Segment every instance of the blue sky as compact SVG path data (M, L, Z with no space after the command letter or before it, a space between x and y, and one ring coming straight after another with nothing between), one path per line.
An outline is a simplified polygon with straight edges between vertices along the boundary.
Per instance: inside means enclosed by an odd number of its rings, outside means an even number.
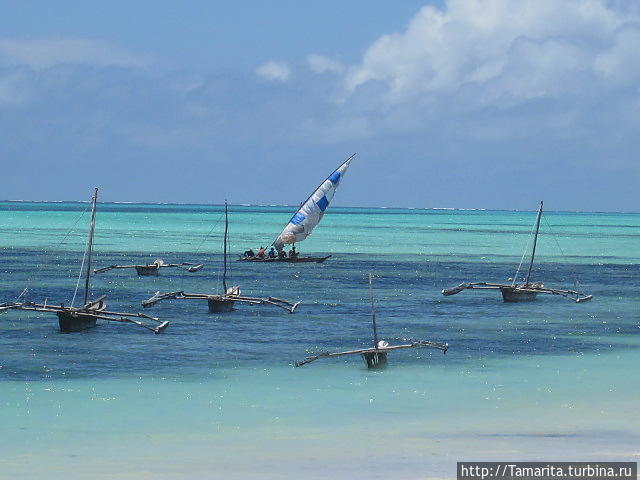
M3 173L1 199L86 199L95 184L103 188L102 199L113 201L220 203L227 197L232 203L297 204L350 153L359 152L334 201L339 205L534 209L541 198L551 210L608 210L639 211L640 74L640 11L636 2L593 0L457 0L430 2L369 0L309 2L304 1L244 2L3 2L0 18L0 163Z

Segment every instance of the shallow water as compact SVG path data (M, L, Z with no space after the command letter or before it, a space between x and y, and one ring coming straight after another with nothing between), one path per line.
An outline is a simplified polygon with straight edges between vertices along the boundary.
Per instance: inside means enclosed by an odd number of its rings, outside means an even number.
M272 307L240 305L232 314L208 315L205 301L170 301L145 311L172 321L166 332L157 336L135 326L101 323L96 329L74 334L59 334L55 316L10 311L0 316L0 421L4 432L0 456L3 478L267 478L352 478L366 475L375 478L451 478L458 460L484 459L513 460L636 460L640 455L638 430L640 302L640 214L548 212L543 219L534 278L550 286L572 288L576 283L595 298L583 305L544 295L529 304L503 304L498 292L467 292L444 298L439 291L464 281L503 281L513 276L529 239L535 212L510 212L331 208L319 229L298 248L304 253L334 254L325 264L271 265L231 262L231 279L247 294L303 301L294 315ZM111 271L94 277L93 293L108 295L109 308L140 310L139 302L157 291L218 292L220 287L223 206L100 204L97 220L95 267L152 260L206 262L203 271L163 270L160 277L136 277L131 270ZM0 301L14 300L28 285L27 299L71 302L86 236L86 204L1 202L0 207ZM380 337L392 343L412 338L449 342L449 353L420 349L390 353L387 369L367 372L360 357L320 360L297 370L289 364L310 354L366 346L371 342L367 272L374 272ZM268 245L291 215L291 207L231 207L231 252Z

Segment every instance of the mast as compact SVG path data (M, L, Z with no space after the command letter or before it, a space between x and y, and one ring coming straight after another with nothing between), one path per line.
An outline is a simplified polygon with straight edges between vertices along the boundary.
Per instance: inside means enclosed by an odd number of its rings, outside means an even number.
M537 216L536 223L535 233L533 245L531 258L529 267L527 275L525 281L525 285L528 285L533 266L536 249L538 235L542 211L543 209L543 201L541 201Z
M227 290L226 276L227 270L227 249L228 227L228 209L227 202L225 199L225 225L223 245L223 294L226 294Z
M96 209L98 193L98 188L95 189L92 201L92 210L89 231L89 235L86 254L87 256L87 267L85 281L84 304L85 306L87 304L89 299L90 293L90 282L91 270L92 256L93 242L95 227L95 221Z
M376 322L375 311L375 306L373 293L372 286L372 275L373 274L369 273L369 285L371 304L372 325L373 327L373 336L374 348L377 349L378 347L378 335Z

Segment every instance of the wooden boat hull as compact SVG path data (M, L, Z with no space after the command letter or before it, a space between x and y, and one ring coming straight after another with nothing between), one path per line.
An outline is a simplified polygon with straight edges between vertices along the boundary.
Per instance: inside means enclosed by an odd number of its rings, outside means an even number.
M60 311L56 312L59 322L59 330L64 333L75 332L95 327L96 325L96 317L90 314L86 314L70 311Z
M208 304L209 313L225 313L230 312L234 310L235 300L220 299L212 298L207 298Z
M148 265L144 266L135 266L136 271L138 276L158 276L159 274L159 269L158 265Z
M380 368L386 366L387 362L387 352L367 352L361 354L368 368Z
M282 258L276 257L277 258L263 257L242 257L238 260L243 261L251 262L274 263L321 263L331 257L331 255L321 257L286 257Z
M60 331L64 333L81 331L87 329L92 328L96 326L96 316L107 307L104 301L104 296L101 297L88 303L82 310L74 309L66 309L56 312L59 322Z
M502 294L504 302L513 303L534 301L537 296L537 292L525 291L516 288L510 287L501 287L500 290Z

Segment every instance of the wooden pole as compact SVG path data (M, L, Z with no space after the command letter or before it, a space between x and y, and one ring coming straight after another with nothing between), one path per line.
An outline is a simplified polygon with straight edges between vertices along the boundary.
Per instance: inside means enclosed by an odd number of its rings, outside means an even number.
M226 294L227 290L226 276L227 270L227 247L228 225L228 207L226 199L225 201L225 226L223 246L224 255L223 262L223 293Z
M90 295L90 279L91 273L92 253L93 241L95 226L95 220L96 208L98 193L98 188L95 189L92 201L92 211L90 223L89 233L89 237L87 249L87 266L85 282L84 305L88 304L88 300Z
M374 349L378 349L378 335L376 322L375 309L375 305L372 286L372 275L373 274L369 273L369 285L371 304L372 325L373 327L373 343Z
M537 241L539 230L541 216L543 208L543 201L541 201L540 206L538 212L536 223L536 227L533 245L532 254L528 271L525 281L525 285L528 285L533 266L536 249Z

